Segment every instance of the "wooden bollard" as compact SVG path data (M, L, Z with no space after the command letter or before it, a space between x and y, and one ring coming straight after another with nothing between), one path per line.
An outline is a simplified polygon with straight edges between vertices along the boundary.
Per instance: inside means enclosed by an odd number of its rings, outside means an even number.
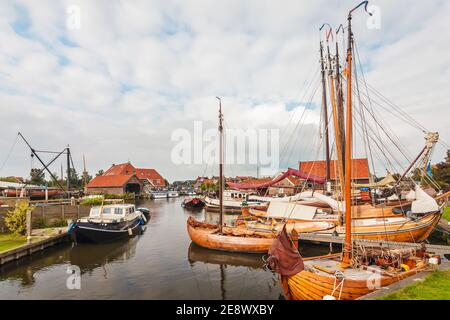
M32 235L32 215L31 210L27 210L26 215L26 224L27 242L30 243L31 243Z

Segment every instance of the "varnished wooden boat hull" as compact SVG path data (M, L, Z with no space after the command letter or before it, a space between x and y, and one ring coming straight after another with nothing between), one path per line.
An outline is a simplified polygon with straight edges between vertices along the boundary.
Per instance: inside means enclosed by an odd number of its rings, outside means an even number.
M188 233L192 241L199 246L210 249L233 252L252 253L266 253L269 249L276 238L239 237L235 236L217 234L215 229L206 229L192 226L188 219L187 227Z
M423 216L414 221L385 224L381 223L366 226L356 225L352 227L352 238L357 239L400 242L421 242L427 239L438 223L442 215L438 212ZM251 216L264 218L264 211L254 209L244 208L243 213L244 216L253 215ZM336 227L336 228L320 234L332 234L336 232L340 236L345 237L345 227ZM288 231L292 229L292 225L301 225L301 223L309 223L312 221L289 220L287 224ZM359 221L363 221L365 219L358 219ZM387 218L392 218L392 216L388 216ZM337 221L334 221L337 225Z
M384 225L370 226L359 226L353 227L352 238L357 239L361 239L382 241L405 242L421 242L426 240L439 222L441 215L439 214L431 214L414 221L410 221L406 223L401 223L383 226ZM345 236L345 232L337 232L341 236Z
M369 287L367 280L359 280L345 279L343 285L342 292L340 289L334 290L335 286L335 275L323 276L307 270L304 270L291 277L282 277L282 284L288 299L295 300L322 300L326 296L332 296L337 299L346 300L355 300L376 290L373 286ZM380 277L379 284L381 287L385 287L415 274L424 269L413 269L413 270L402 272L394 276L386 277L387 276Z

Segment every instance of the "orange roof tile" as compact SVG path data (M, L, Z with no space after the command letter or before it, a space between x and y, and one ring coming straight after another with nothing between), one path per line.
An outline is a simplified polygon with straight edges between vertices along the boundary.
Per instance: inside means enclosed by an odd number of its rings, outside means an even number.
M135 175L132 174L128 175L108 175L98 176L93 179L88 183L87 188L104 187L121 187L127 183L127 182Z
M136 169L135 168L131 163L127 162L129 163L118 164L120 165L115 165L113 164L103 175L103 176L116 175L129 175L134 173Z
M152 181L152 183L156 186L164 186L165 184L165 179L154 169L136 168L135 171L136 171L136 175L138 179L144 180L148 179ZM157 180L159 180L159 184L158 182Z

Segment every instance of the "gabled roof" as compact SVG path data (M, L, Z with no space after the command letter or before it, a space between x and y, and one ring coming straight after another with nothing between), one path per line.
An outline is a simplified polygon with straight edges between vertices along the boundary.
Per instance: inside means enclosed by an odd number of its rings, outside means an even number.
M121 187L125 185L134 175L133 174L127 175L122 175L118 174L120 175L106 175L98 176L93 179L88 183L87 188L104 187Z
M135 169L136 173L136 176L140 179L148 179L153 180L160 179L162 183L163 181L164 183L164 178L154 169L137 168Z
M311 174L326 177L326 161L307 161L305 162L300 162L299 169L307 174ZM369 170L368 159L352 159L352 179L369 179ZM331 179L336 180L339 175L339 168L337 160L332 160L330 163L330 171Z
M128 162L126 163L115 165L113 164L103 175L103 176L120 175L130 175L134 173L136 169L135 168L132 164Z

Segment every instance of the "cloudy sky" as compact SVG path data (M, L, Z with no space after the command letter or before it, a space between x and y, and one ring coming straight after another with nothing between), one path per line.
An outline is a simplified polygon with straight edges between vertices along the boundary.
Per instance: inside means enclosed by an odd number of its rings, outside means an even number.
M192 132L195 120L202 121L205 128L213 128L217 121L217 96L222 96L227 128L256 129L279 129L280 141L281 167L296 166L297 161L314 158L314 152L308 151L320 120L320 94L316 95L311 103L306 89L318 67L319 26L326 21L334 27L346 22L346 13L358 1L340 0L324 1L292 0L216 1L212 0L164 1L133 0L127 1L88 0L84 1L19 1L1 0L0 7L0 108L2 123L0 127L0 176L27 176L33 164L24 143L19 140L9 154L19 130L39 150L59 150L70 144L76 168L81 172L83 153L91 173L128 160L137 166L155 168L170 181L213 173L206 165L176 165L170 157L176 142L171 140L174 130L185 129ZM380 1L370 1L380 9L380 29L368 29L366 23L367 17L360 11L354 19L354 30L367 82L421 123L427 129L439 132L445 141L450 141L449 117L450 113L450 51L449 1ZM417 154L423 146L423 133L403 123L392 121L392 125L410 155ZM233 175L256 174L256 166L234 166L227 171ZM302 136L293 138L295 125L301 119L304 124ZM442 160L446 149L439 144L433 158L435 162ZM60 172L60 160L52 167L52 171ZM388 117L390 110L378 110Z

